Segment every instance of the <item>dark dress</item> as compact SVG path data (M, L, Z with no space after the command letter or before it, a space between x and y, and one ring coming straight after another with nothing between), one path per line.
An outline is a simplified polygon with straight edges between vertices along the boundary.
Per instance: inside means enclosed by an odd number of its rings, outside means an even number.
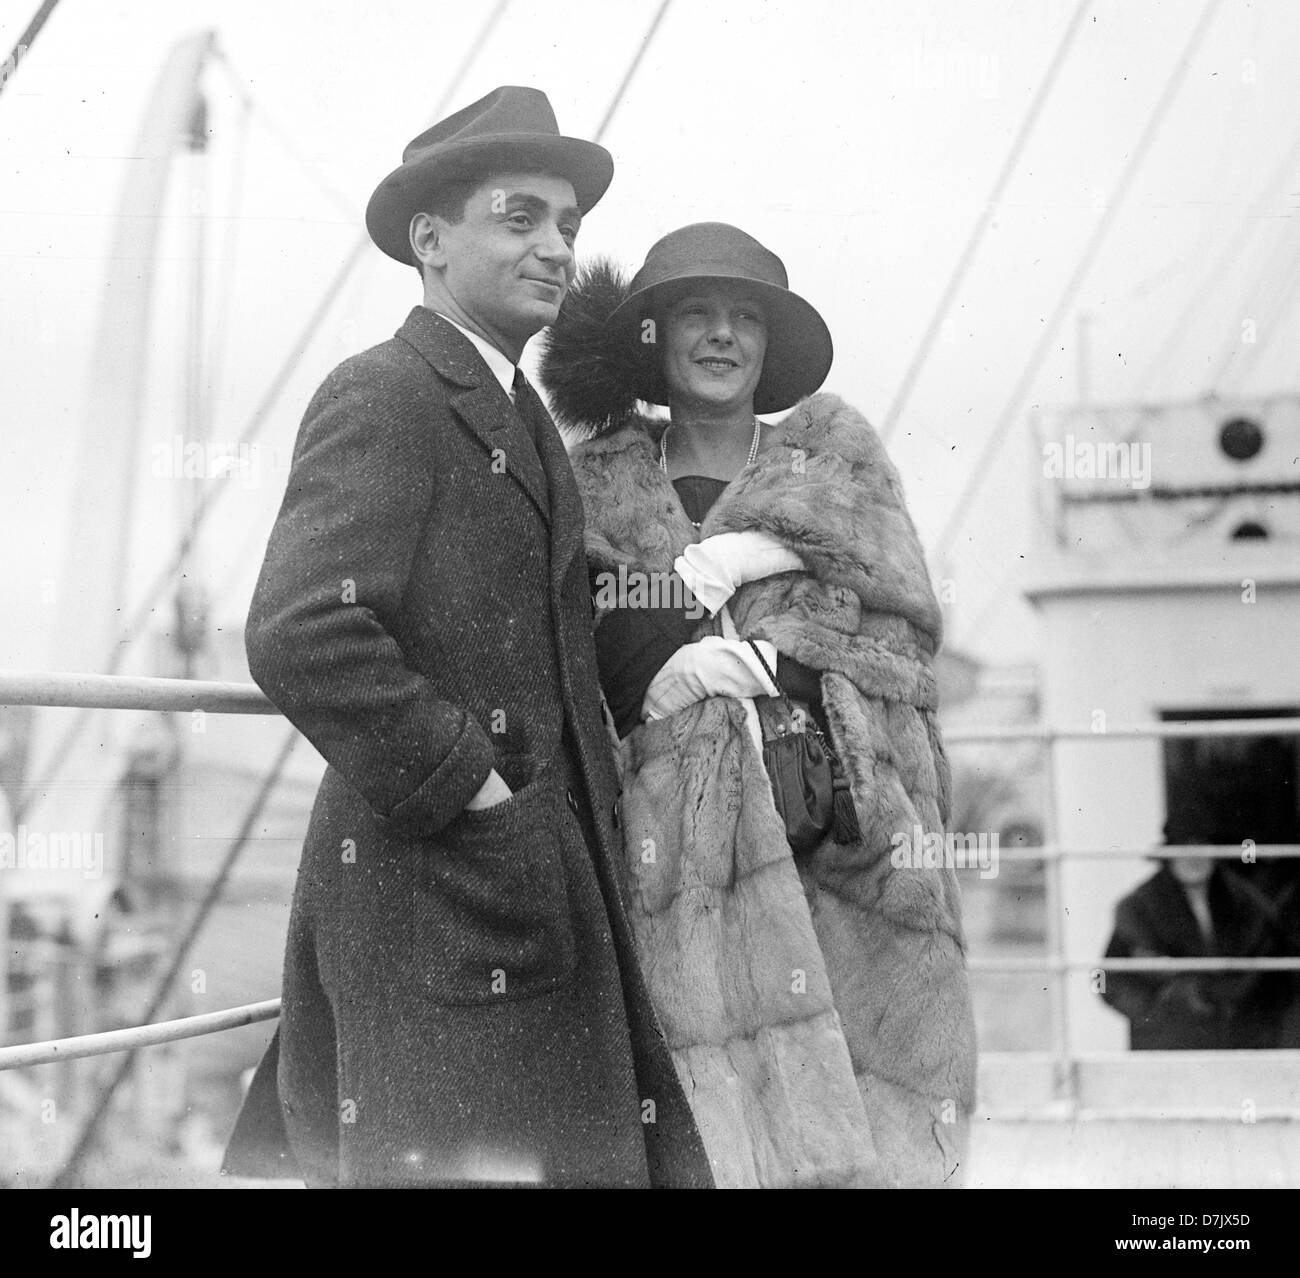
M692 640L700 621L699 610L691 606L691 597L683 582L681 597L689 601L682 607L665 606L619 608L605 616L596 632L596 651L599 679L620 737L625 737L638 725L645 693L655 676L676 650ZM808 703L814 720L824 733L828 731L821 701L819 672L782 654L778 654L775 678L788 697ZM698 527L730 481L693 475L680 477L672 482L686 514Z

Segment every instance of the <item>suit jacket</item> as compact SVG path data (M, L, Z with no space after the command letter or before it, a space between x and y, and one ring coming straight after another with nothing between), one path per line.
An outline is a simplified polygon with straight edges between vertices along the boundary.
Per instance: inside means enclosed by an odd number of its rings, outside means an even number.
M1205 1050L1276 1047L1290 980L1285 973L1157 973L1107 972L1103 999L1130 1020L1130 1045L1133 1050ZM1164 867L1119 902L1106 958L1153 957L1266 957L1279 953L1278 937L1245 881L1218 865L1208 883L1208 903L1214 935L1209 944L1189 904L1185 890L1168 868Z
M256 1077L227 1154L229 1172L298 1171L310 1184L380 1185L506 1182L576 1185L709 1184L707 1162L635 962L614 872L618 789L599 703L580 503L563 445L543 408L537 443L471 343L435 313L417 306L394 338L345 362L328 377L308 408L248 619L246 641L252 676L329 763L311 817L290 915L280 1031ZM494 766L515 793L507 802L479 812L464 808Z

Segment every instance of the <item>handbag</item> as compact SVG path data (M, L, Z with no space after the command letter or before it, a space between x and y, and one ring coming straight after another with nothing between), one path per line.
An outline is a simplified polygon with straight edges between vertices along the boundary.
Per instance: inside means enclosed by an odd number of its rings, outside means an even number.
M787 840L795 856L806 853L818 847L829 832L837 843L844 844L860 840L861 832L852 798L848 777L826 734L817 726L808 704L788 697L754 641L747 640L780 696L755 699L765 703L759 713L763 729L762 756L771 784L776 809L785 824Z

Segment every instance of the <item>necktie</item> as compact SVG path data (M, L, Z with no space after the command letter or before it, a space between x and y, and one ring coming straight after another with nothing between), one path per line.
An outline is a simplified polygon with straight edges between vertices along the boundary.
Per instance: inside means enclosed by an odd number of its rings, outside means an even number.
M1215 952L1216 942L1206 885L1196 885L1185 888L1189 907L1198 924L1204 940L1207 953L1211 954Z
M533 442L543 481L543 492L549 502L546 467L543 459L543 449L541 432L552 429L546 411L521 370L516 368L512 389L512 395L518 415Z
M512 390L512 394L517 412L532 438L540 461L542 448L539 432L543 425L536 410L541 406L521 369L516 367Z

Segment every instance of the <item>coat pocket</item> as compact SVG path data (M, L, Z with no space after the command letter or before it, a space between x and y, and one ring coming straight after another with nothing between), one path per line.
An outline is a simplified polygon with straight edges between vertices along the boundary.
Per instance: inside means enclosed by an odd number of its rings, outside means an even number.
M415 901L415 961L426 988L437 1001L449 1004L482 1004L530 997L565 985L573 978L575 949L563 858L556 832L562 828L553 781L543 776L492 808L463 811L423 854Z

